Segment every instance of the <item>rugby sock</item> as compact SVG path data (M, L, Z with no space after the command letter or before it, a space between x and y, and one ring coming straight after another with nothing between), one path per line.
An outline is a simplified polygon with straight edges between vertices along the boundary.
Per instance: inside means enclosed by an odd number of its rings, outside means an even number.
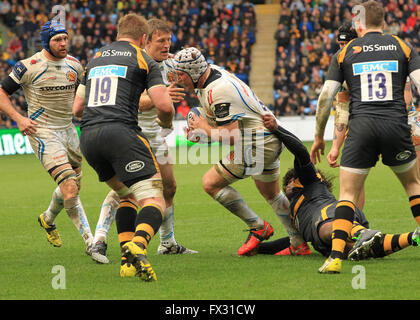
M174 207L175 206L171 205L165 211L163 220L159 230L160 240L161 243L176 243L174 236Z
M132 240L134 236L135 230L135 224L137 213L137 208L138 208L136 204L128 200L122 200L119 204L115 217L118 236L119 242L121 247L126 243Z
M409 197L409 199L410 207L413 215L419 226L420 224L420 195L416 195Z
M347 239L351 231L353 224L355 205L349 201L344 200L338 202L335 211L335 218L333 222L332 229L332 243L331 258L338 258L343 259L343 254Z
M375 257L383 257L389 255L407 247L412 246L417 246L417 243L412 240L413 232L407 232L409 233L397 234L385 234L383 241L380 245L372 247L373 252Z
M289 202L286 196L281 192L276 196L268 202L271 206L279 219L285 228L290 238L290 242L293 247L297 247L302 244L304 240L297 230L293 227L292 222L290 218L289 211Z
M47 224L52 225L54 224L54 221L56 217L61 211L64 207L64 202L62 193L59 186L57 186L53 193L51 201L48 208L45 212L44 215L44 219Z
M102 205L99 218L96 226L94 239L94 243L99 241L106 242L107 236L109 230L111 225L115 219L116 212L118 208L119 204L119 198L115 191L111 190L106 197Z
M350 237L353 238L357 238L362 230L366 230L367 228L363 226L358 222L354 220L353 225L350 233Z
M260 218L249 208L238 191L231 187L227 186L222 189L215 195L214 199L217 201L232 213L234 214L247 224L251 229L256 228L260 228L264 225L264 221Z
M160 207L153 205L145 205L139 212L136 218L135 224L136 226L134 238L131 240L144 249L146 249L150 241L159 229L161 225L162 221L162 211Z
M289 248L290 244L290 239L289 237L285 237L273 241L269 241L261 242L261 243L258 248L258 254L274 254L287 248Z
M93 241L93 237L87 217L85 211L78 195L77 196L63 201L64 203L64 207L68 215L84 240L86 244Z

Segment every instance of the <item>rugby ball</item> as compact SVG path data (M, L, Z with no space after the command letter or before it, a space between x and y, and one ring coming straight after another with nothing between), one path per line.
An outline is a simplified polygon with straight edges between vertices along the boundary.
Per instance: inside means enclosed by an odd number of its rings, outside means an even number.
M190 141L195 143L206 144L211 142L211 141L205 132L201 129L196 129L189 132L187 138ZM189 129L191 124L188 122L194 118L194 116L199 117L201 116L205 118L204 109L201 107L195 107L191 108L187 116L187 125Z

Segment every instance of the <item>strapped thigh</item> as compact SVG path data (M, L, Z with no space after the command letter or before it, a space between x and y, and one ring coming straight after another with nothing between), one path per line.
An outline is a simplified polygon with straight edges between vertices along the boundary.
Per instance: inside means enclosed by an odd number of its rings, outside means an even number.
M79 177L81 177L81 175L78 176L78 175L74 170L69 163L67 163L62 165L56 166L47 171L49 172L49 173L54 180L59 185L66 180L71 179L75 180L77 182Z

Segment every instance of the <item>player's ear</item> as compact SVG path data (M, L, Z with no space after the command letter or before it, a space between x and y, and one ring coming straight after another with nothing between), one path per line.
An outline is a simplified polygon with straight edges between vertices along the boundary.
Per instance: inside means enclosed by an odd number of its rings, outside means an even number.
M146 34L142 34L144 35L140 38L140 43L139 47L142 48L144 48L144 46L146 43L146 39L147 35Z

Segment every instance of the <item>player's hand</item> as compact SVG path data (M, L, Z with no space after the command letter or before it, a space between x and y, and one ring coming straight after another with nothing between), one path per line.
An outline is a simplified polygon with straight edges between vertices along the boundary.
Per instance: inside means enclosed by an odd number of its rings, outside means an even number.
M186 94L185 93L185 89L180 87L178 87L177 88L176 83L173 82L168 88L168 92L170 97L174 104L182 101L184 98Z
M159 126L165 129L173 130L174 128L173 129L173 124L172 120L168 123L164 123L158 118L156 118L156 121Z
M268 130L272 132L276 130L277 130L278 127L277 122L274 116L270 114L264 114L262 118L263 118L264 125Z
M174 130L173 126L172 128L162 128L161 132L161 136L162 138L166 138L169 134L170 135Z
M193 134L193 129L192 129L188 127L183 127L183 129L185 137L188 141L195 142L195 143L199 141L199 137L198 136Z
M337 160L339 156L339 149L332 147L330 151L327 156L327 161L330 167L334 168L339 167L339 162L338 164Z
M323 138L324 137L315 136L315 138L313 144L311 148L310 154L311 162L315 164L317 164L317 160L319 162L321 162L321 158L320 154L323 155L324 155L325 146L325 142Z
M38 124L34 121L26 117L22 117L17 121L17 125L22 134L25 136L34 134L36 131L36 127Z
M190 129L204 129L207 124L207 120L204 117L193 114L188 120L188 125Z

